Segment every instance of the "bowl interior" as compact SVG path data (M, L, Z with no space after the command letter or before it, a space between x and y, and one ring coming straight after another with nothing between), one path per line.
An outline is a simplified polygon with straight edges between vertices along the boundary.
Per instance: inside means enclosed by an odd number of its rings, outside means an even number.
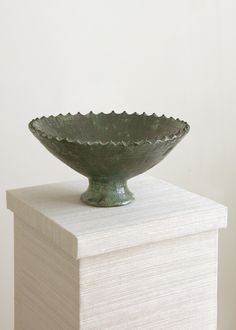
M165 136L175 135L186 126L185 122L171 118L166 118L165 116L157 117L156 115L136 114L130 115L126 113L116 114L117 113L103 114L104 113L96 114L90 113L86 115L78 114L73 115L69 114L64 116L63 115L46 117L34 120L32 124L35 129L47 135L64 139L65 138L72 140L78 140L81 142L93 142L97 141L106 142L112 141L116 142L123 141L139 141L147 139L149 140L162 138Z

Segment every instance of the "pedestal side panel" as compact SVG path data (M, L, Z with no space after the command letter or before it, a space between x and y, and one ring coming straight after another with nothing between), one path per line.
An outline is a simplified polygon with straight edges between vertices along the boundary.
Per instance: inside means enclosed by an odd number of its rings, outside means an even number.
M15 218L14 228L15 232L15 330L79 330L79 286L78 269L79 265L77 261L71 257L67 255L61 250L57 248L44 238L43 238L33 229L18 218Z

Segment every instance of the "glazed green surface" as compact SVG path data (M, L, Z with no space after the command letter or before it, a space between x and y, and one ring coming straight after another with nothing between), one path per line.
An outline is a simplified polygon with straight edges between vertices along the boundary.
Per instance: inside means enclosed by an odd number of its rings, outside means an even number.
M159 163L177 144L189 130L189 125L185 122L178 119L168 118L164 116L159 117L154 114L150 115L143 114L139 115L135 113L130 115L125 112L120 114L113 113L107 114L102 113L98 114L90 113L86 115L78 114L73 115L69 114L64 116L62 115L38 118L30 122L29 127L32 132L49 151L58 158L69 166L89 179L89 188L81 197L82 201L89 205L98 206L115 206L128 204L134 199L133 195L128 189L126 183L128 179L144 172Z

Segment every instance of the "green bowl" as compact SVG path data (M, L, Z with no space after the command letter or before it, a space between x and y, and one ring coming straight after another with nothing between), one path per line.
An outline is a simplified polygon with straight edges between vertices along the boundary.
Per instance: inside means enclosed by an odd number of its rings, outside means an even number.
M189 130L189 125L185 122L178 119L169 118L162 116L132 113L134 114L118 113L112 112L108 114L101 113L97 114L91 112L85 115L79 113L74 115L70 114L37 118L33 120L29 123L29 129L52 154L76 171L89 178L89 186L86 192L81 195L81 200L85 203L90 205L106 207L124 205L130 203L134 198L127 186L127 180L144 172L156 165L170 152L185 135Z

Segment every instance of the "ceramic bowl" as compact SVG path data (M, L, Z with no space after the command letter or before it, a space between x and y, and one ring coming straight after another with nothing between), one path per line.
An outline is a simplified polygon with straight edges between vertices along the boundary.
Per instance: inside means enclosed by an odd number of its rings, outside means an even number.
M89 186L86 192L81 195L81 199L84 203L95 206L101 206L106 207L124 205L129 203L135 198L129 190L127 186L127 180L144 172L156 165L176 146L189 130L189 125L185 122L181 120L162 116L132 113L134 114L112 112L108 114L103 113L95 114L91 112L84 115L80 113L36 118L29 123L29 128L38 140L55 156L76 171L89 178Z

